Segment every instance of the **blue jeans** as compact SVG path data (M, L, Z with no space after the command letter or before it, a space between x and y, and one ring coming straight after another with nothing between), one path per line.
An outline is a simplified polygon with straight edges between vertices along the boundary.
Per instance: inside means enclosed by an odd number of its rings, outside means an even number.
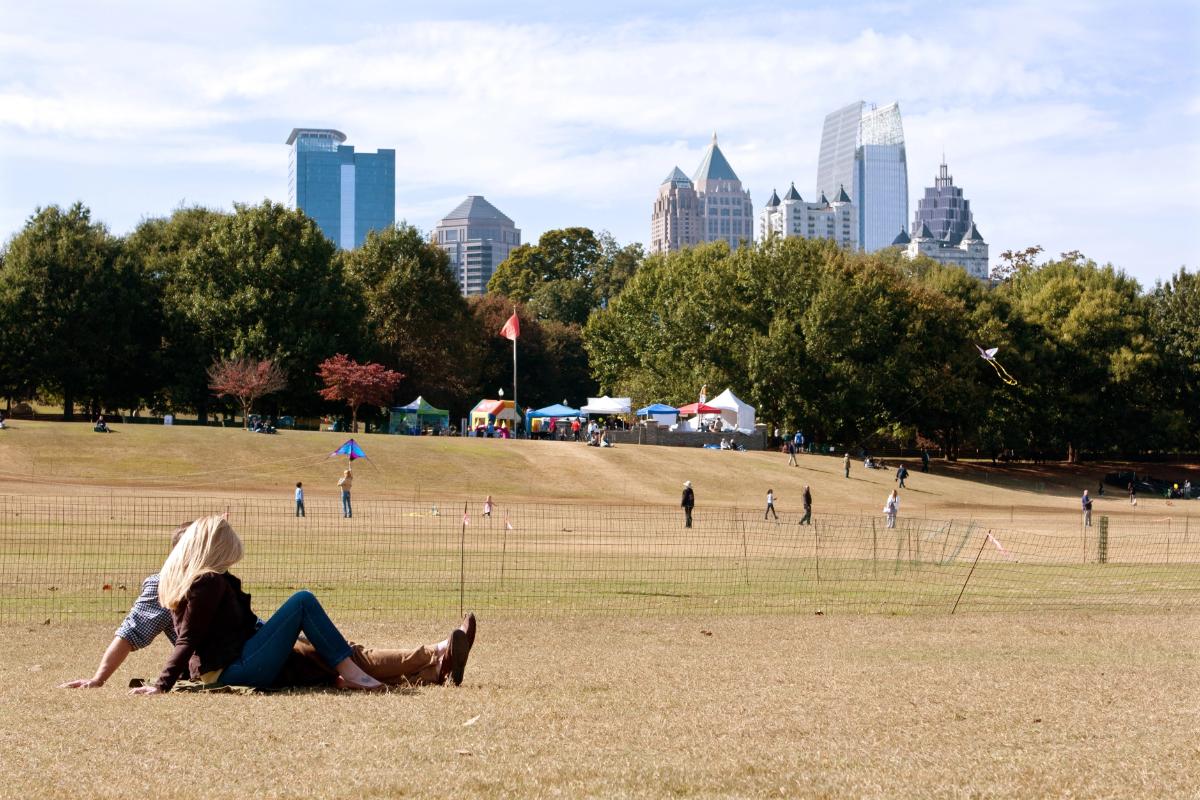
M296 511L295 516L300 517L306 516L305 512L304 501L302 500L296 500Z
M333 624L313 594L305 589L294 594L245 643L239 659L226 667L221 674L220 681L225 684L259 687L271 687L291 653L300 633L303 632L326 664L332 668L352 654L351 647Z
M342 495L343 516L347 518L352 517L351 496L350 492L343 490Z

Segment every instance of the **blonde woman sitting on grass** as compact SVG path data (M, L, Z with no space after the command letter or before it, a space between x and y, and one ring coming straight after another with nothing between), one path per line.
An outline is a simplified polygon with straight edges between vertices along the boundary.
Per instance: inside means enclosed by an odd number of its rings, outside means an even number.
M226 518L215 515L192 522L160 570L159 599L162 606L171 611L177 636L174 650L155 684L130 690L135 694L167 693L189 668L191 677L206 682L269 688L285 664L302 632L326 664L338 673L340 687L367 690L383 689L383 684L366 674L351 658L352 650L312 593L303 590L292 595L269 620L259 626L257 616L250 608L250 595L242 591L240 580L227 571L243 557L243 545Z

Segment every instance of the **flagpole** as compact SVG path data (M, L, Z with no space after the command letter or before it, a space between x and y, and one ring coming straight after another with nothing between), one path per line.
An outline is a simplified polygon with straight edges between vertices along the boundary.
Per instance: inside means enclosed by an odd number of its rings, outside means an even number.
M513 392L514 412L520 421L520 417L517 387L517 337L512 338L513 354ZM517 312L515 305L513 312L515 316Z

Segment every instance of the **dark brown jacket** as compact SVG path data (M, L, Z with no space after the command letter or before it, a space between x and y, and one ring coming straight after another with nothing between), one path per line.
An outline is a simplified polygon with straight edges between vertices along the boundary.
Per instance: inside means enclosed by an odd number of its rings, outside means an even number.
M190 667L190 676L194 679L209 671L223 669L240 657L245 642L255 633L258 619L250 607L250 595L242 591L240 579L228 573L207 573L196 579L189 588L178 608L171 610L177 635L175 648L156 684L161 691L169 691Z

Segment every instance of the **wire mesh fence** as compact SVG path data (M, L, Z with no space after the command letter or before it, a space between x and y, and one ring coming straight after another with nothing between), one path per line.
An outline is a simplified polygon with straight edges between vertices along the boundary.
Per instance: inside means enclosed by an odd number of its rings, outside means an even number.
M353 519L343 518L340 503L309 500L306 517L296 517L291 502L262 499L231 500L194 497L0 497L0 621L40 621L65 618L119 620L137 595L143 578L161 567L175 526L199 516L227 511L247 553L234 570L253 594L257 612L266 615L298 588L313 589L332 612L351 617L444 616L468 608L487 614L814 612L902 613L1082 609L1195 608L1200 605L1200 532L1187 517L1146 521L1098 517L1092 526L1047 532L989 528L973 521L902 518L890 529L882 516L818 515L806 526L795 513L764 521L760 511L729 508L697 509L693 528L684 528L680 509L648 506L517 504L497 507L490 517L460 502L412 501L355 502Z

